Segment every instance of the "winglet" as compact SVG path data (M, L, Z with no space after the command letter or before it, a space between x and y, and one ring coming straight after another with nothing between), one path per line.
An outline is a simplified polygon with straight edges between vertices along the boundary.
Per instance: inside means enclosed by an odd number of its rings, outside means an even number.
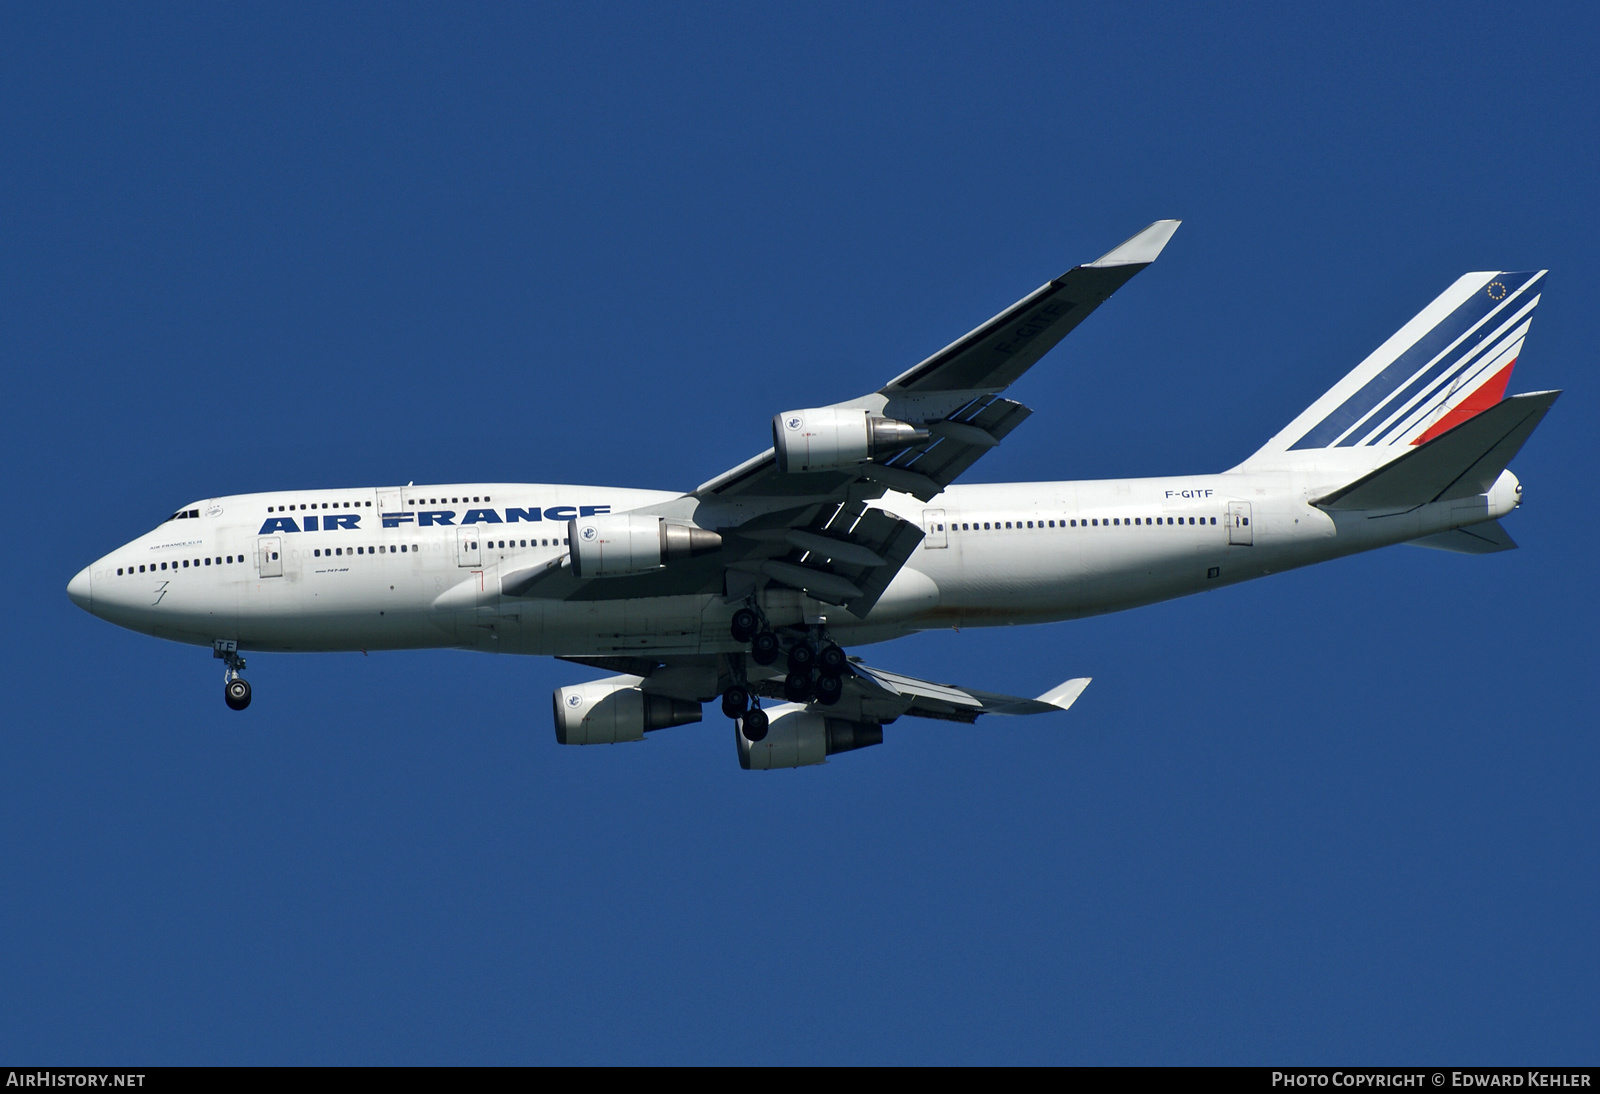
M1133 265L1145 265L1155 261L1182 222L1173 218L1154 222L1103 256L1087 265L1093 268L1100 268Z
M1065 710L1069 709L1091 682L1092 678L1076 678L1067 681L1039 696L1037 701Z

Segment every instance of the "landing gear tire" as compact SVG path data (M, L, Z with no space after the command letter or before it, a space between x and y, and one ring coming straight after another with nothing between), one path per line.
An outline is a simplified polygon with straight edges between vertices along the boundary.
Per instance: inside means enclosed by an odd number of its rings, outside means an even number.
M772 664L777 658L782 647L776 634L770 631L760 631L751 640L751 658L756 664L764 666Z
M791 673L800 673L808 671L811 667L815 660L815 651L808 645L803 643L795 646L789 651L788 660L788 667Z
M797 672L791 672L786 677L784 683L785 698L791 702L801 703L808 700L811 693L811 683L809 673Z
M829 642L818 651L817 659L818 667L825 673L835 675L842 673L847 663L847 656L844 650L835 643Z
M755 611L748 608L741 608L733 614L730 626L731 634L734 640L742 643L748 642L756 635L760 628L760 621Z
M225 686L225 703L231 710L242 711L251 703L251 688L248 682L241 678L236 678L227 682Z
M744 717L749 708L749 694L743 687L734 686L727 689L722 696L722 709L725 716L731 719Z
M748 711L741 720L741 731L745 738L752 743L757 743L765 739L768 733L769 719L765 712L758 708Z
M815 687L817 700L822 704L830 706L838 702L842 695L842 679L835 675L824 673L818 677Z

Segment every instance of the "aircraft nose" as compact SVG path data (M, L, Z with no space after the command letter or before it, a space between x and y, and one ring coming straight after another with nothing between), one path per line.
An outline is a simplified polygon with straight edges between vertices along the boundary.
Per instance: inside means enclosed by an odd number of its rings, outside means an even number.
M90 567L85 567L72 578L67 587L67 594L74 604L86 611L92 612L92 580Z

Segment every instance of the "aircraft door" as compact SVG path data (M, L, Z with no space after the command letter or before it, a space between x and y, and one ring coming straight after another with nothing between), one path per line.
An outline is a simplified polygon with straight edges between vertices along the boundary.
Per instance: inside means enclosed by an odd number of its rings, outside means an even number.
M377 491L377 503L380 519L379 528L384 527L383 518L388 517L403 511L403 504L401 490L397 489L381 489Z
M1253 544L1253 532L1251 526L1251 504L1247 502L1230 502L1228 506L1228 541L1230 545L1244 545L1248 546Z
M922 546L926 549L939 549L947 547L947 539L945 509L925 509L923 515L923 526L925 534Z
M281 539L277 537L260 537L258 541L258 575L263 578L283 576L283 564L281 554Z
M458 567L481 567L481 540L479 527L475 526L458 527Z

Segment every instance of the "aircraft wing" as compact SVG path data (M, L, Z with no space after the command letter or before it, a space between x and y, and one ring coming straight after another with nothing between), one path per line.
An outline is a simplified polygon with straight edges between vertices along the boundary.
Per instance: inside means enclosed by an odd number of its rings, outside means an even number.
M858 721L883 721L901 715L970 723L983 714L1020 715L1057 712L1070 708L1092 680L1086 677L1068 680L1033 700L949 684L940 684L869 667L852 658L851 674L845 678L845 692L837 704L815 708L831 715ZM781 678L760 689L764 696L775 682L773 697L781 698Z
M1059 712L1070 709L1092 680L1087 677L1072 678L1033 699L925 680L870 667L853 656L843 678L844 692L837 703L812 708L833 717L860 722L889 722L903 715L971 724L982 715L1022 715ZM646 693L705 703L733 682L726 658L709 655L620 656L570 656L561 659L597 668L639 677ZM764 698L782 700L784 672L778 668L747 665L749 687Z
M562 562L506 576L505 594L570 599L615 599L716 591L737 599L770 582L803 590L814 599L842 606L858 618L868 613L925 535L923 527L868 506L892 489L928 502L1033 413L1001 393L1134 275L1154 261L1178 227L1176 219L1156 221L1094 262L1070 269L872 393L822 409L860 411L928 431L929 439L843 467L813 471L782 470L772 448L704 483L687 496L643 511L692 521L723 536L721 549L645 575L583 581Z

